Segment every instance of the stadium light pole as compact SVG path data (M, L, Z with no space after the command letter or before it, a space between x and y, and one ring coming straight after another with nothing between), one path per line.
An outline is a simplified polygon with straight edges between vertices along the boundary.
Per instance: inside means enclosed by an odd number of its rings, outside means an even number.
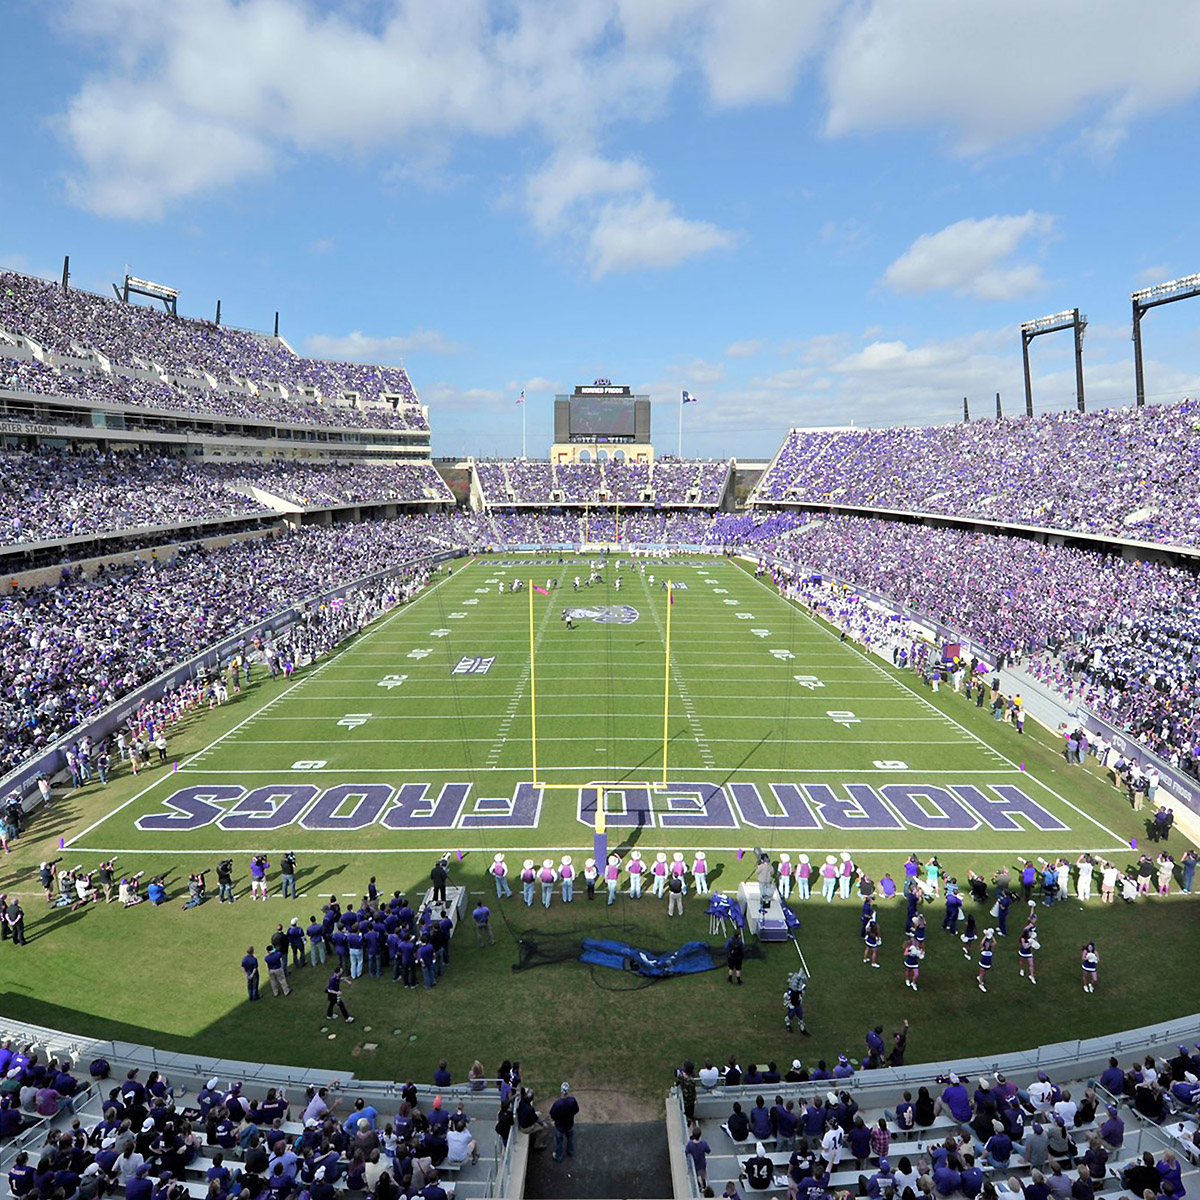
M1082 358L1083 337L1087 326L1087 317L1074 308L1022 323L1020 327L1024 374L1026 409L1027 418L1033 416L1032 388L1029 355L1029 346L1033 339L1044 334L1070 329L1074 331L1074 337L1077 410L1085 412L1085 403Z
M1136 405L1141 408L1145 403L1144 373L1141 334L1141 319L1150 309L1176 301L1200 296L1200 274L1192 274L1131 293L1132 309L1132 338L1134 345L1134 357L1136 388Z

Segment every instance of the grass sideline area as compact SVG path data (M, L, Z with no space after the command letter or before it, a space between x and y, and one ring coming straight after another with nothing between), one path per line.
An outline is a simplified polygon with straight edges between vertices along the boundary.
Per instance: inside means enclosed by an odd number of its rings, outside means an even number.
M811 1038L783 1031L782 987L798 959L790 942L753 948L742 988L730 988L721 970L655 983L567 960L514 972L524 949L574 957L581 936L611 937L656 951L710 938L703 902L689 894L683 919L667 920L665 901L587 902L579 885L573 905L496 901L485 869L500 849L515 873L522 859L572 854L578 869L592 850L592 803L605 803L610 849L707 851L713 888L733 891L750 874L752 846L817 856L846 849L877 879L887 870L900 881L907 852L937 855L959 880L1032 854L1095 852L1128 863L1145 824L1093 766L1067 766L1056 742L1029 722L1024 738L945 688L940 693L862 653L734 562L702 558L648 563L573 593L588 559L502 555L471 560L291 682L264 680L172 733L168 767L83 788L39 815L3 865L0 885L28 908L26 950L4 946L3 1014L72 1031L227 1057L352 1070L364 1077L428 1080L443 1055L458 1080L477 1056L488 1069L516 1057L542 1093L565 1077L589 1095L589 1116L650 1116L683 1058L789 1062L861 1054L866 1027L910 1020L909 1062L1002 1051L1116 1031L1193 1011L1193 967L1200 941L1190 896L1102 907L1067 901L1042 912L1037 987L1017 976L1015 935L1001 943L985 997L957 940L940 930L942 904L929 906L929 949L916 996L901 981L902 900L881 904L881 971L862 966L858 901L798 904L801 948L813 974L806 1002ZM306 922L330 893L352 902L375 874L381 889L423 890L435 854L451 851L451 880L490 898L498 946L477 950L470 927L455 935L448 972L431 993L363 977L345 991L357 1024L325 1023L322 971L294 971L292 995L247 1003L238 960L293 915ZM47 907L36 882L38 860L55 857L62 836L68 867L120 852L120 868L167 874L170 901L160 909L92 905L74 912ZM234 856L239 903L181 911L188 871ZM299 901L281 901L276 864L268 903L248 900L248 855L297 852ZM877 809L874 828L779 827L786 811L794 821L850 795ZM1056 829L992 808L1000 789L1016 789ZM1081 992L1079 947L1095 938L1102 957L1098 992ZM530 593L511 594L514 579L560 583L550 596L533 593L534 679L530 674ZM536 684L539 782L554 786L533 790L530 707ZM651 787L663 777L663 679L669 680L667 793ZM562 608L592 609L565 628ZM1177 830L1169 847L1178 859L1186 842ZM663 580L681 584L669 605Z

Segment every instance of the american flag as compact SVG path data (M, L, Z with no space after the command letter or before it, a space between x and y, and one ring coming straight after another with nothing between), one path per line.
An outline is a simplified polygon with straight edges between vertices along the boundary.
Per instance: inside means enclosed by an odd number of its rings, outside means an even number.
M525 403L525 391L523 388L515 404L522 405Z

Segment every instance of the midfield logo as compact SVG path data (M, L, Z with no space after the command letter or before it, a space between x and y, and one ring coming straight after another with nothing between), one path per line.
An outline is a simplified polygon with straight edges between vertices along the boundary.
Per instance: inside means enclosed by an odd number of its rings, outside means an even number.
M487 674L495 661L495 656L487 657L479 657L463 656L452 669L452 675L464 675Z
M602 606L569 607L563 611L573 620L590 620L598 623L631 625L639 619L638 609L628 605L600 605Z

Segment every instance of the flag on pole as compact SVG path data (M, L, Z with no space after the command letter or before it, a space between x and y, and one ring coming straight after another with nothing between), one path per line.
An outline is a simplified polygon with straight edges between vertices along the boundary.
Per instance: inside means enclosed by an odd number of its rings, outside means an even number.
M675 603L674 598L674 588L672 583L668 582L667 588L669 605L673 605Z
M523 388L515 404L522 405L525 403L525 391Z
M685 389L682 392L682 404L694 403L698 402L698 398L694 397Z
M550 595L550 592L546 589L538 585L534 584L533 586L535 591L541 594L546 595Z

